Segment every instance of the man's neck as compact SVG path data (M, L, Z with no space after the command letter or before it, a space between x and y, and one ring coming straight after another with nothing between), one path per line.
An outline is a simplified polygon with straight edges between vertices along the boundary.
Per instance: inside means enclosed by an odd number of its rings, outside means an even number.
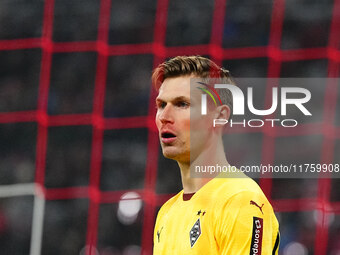
M193 160L192 159L191 166L206 166L213 165L228 166L229 164L227 160L225 155L223 145L221 140L217 144L209 146ZM190 162L178 162L180 169L183 188L185 194L190 193L195 193L219 173L212 173L214 174L206 173L202 174L202 177L199 176L195 177L191 177L190 168ZM198 175L198 173L195 174Z

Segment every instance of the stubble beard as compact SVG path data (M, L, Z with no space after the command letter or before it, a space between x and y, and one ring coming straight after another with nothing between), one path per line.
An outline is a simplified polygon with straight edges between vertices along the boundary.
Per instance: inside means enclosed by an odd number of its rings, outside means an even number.
M174 145L162 145L162 149L163 155L164 157L170 159L180 162L185 162L190 161L190 150L186 150L185 148L179 148ZM172 147L174 148L171 148Z

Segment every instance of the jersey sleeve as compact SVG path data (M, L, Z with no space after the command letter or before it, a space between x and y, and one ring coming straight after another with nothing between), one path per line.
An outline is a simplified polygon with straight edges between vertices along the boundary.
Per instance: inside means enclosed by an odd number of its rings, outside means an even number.
M248 191L242 191L221 204L215 217L216 217L215 235L219 250L221 255L233 254L238 255L252 254L261 255L278 254L279 235L278 223L272 208L264 194Z

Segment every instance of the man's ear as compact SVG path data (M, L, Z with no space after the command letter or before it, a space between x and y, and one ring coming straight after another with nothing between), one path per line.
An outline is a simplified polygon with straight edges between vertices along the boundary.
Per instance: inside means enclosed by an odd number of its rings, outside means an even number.
M231 113L230 108L226 105L221 105L216 108L215 119L224 119L229 120L230 115Z

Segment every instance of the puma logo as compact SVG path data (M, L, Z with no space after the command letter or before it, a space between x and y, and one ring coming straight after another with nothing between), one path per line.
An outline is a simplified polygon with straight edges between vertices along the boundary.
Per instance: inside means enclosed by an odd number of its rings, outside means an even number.
M256 202L255 203L252 199L250 202L250 205L254 205L259 208L262 214L263 214L262 208L264 205L263 203L260 207Z
M158 242L160 242L160 235L163 228L163 226L160 231L158 230L157 232Z

